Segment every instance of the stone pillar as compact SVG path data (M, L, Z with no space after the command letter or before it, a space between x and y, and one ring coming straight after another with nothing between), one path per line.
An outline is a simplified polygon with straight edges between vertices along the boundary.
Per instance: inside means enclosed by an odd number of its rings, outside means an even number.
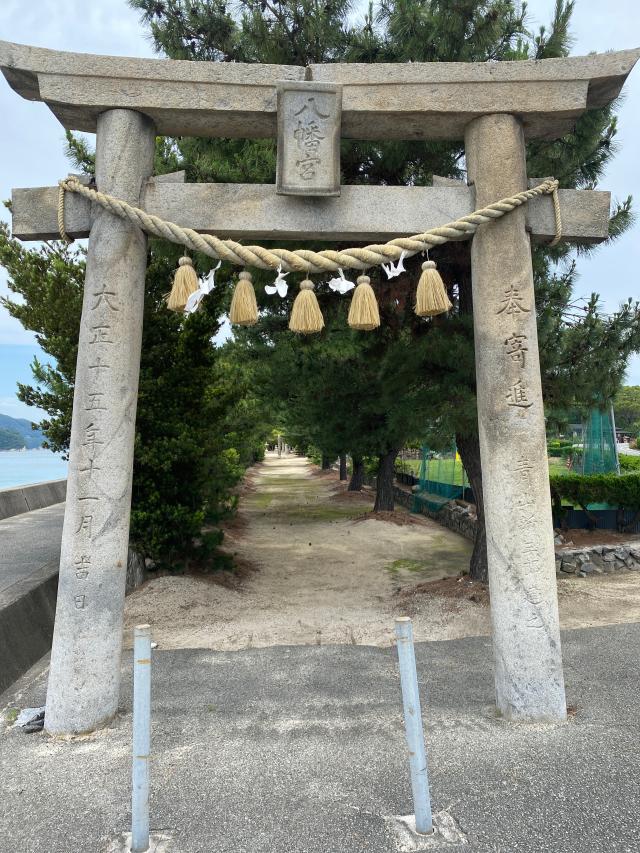
M525 227L524 207L495 222L480 227L473 240L471 253L478 412L489 573L497 703L498 711L508 720L533 721L561 721L567 717L560 643L553 536L530 243ZM467 128L465 141L469 180L475 184L477 208L527 188L524 137L520 122L511 115L498 114L475 119Z
M90 232L76 374L66 506L63 531L57 606L46 707L46 730L53 735L88 732L110 722L118 707L123 614L128 548L134 438L141 343L147 242L142 231L97 207ZM99 189L138 205L143 182L152 173L155 130L148 118L130 110L109 110L98 117L96 149L96 181Z

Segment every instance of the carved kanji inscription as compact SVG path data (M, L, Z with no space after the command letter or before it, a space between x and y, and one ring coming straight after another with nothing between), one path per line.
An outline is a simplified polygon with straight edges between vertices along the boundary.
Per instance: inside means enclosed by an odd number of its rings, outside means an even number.
M340 194L340 159L341 87L337 85L298 81L278 84L278 130L277 193L290 195L331 196Z

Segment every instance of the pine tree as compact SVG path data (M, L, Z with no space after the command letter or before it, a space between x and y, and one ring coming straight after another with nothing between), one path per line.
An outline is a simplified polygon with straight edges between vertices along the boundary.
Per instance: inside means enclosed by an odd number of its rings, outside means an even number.
M346 1L319 3L313 0L241 0L237 14L224 3L184 1L131 0L149 26L156 48L171 57L223 61L274 62L305 65L314 62L496 61L552 58L568 55L573 1L557 0L551 25L532 35L527 28L525 5L509 0L458 0L454 7L446 0L381 0L375 8L371 3L363 21L355 24ZM357 397L362 402L374 387L380 404L367 414L389 425L387 436L378 446L382 469L385 455L422 432L410 418L398 416L412 402L432 442L454 433L477 499L481 533L476 543L471 568L474 577L487 577L480 463L476 421L471 293L468 246L451 244L434 253L456 307L450 318L425 325L413 317L406 297L417 279L416 262L407 264L409 273L381 291L382 330L378 333L353 335L349 345L359 349L356 372L348 362L344 374L335 376L336 388L358 376ZM619 386L629 354L640 345L638 305L630 302L609 318L600 312L596 295L585 305L577 304L571 295L575 272L567 246L554 249L535 248L534 265L544 390L549 405L558 408L589 403L598 394L609 399ZM460 143L342 141L343 183L426 184L434 173L451 177L464 177L464 153ZM564 187L593 188L615 149L616 118L612 107L589 112L578 121L574 132L556 141L533 141L528 148L529 175L555 175ZM274 141L181 140L176 144L192 180L273 181L275 169ZM393 370L399 361L388 353L396 346L407 355L421 351L414 370L425 380L395 384L395 394L383 393L394 386L394 373L385 373L385 362ZM329 356L326 335L316 341L292 343L292 356L313 363ZM281 347L285 338L284 307L278 305L262 336ZM611 225L612 239L624 230L631 218L629 199L617 209ZM329 394L324 411L334 422L351 415L337 408L338 396ZM385 494L390 494L388 476L379 481ZM368 368L372 363L379 365L374 380Z
M136 427L131 522L131 543L144 555L152 557L158 564L179 568L187 560L206 560L209 566L226 565L212 550L222 540L219 530L202 534L204 522L216 522L232 501L230 491L248 465L260 456L269 427L263 405L252 399L248 367L235 369L231 383L231 368L210 341L220 328L221 316L228 301L224 287L216 288L205 300L200 312L185 318L168 311L165 300L181 250L176 245L152 240L146 277L142 349ZM85 268L85 252L56 241L31 249L10 237L7 227L0 223L0 263L9 273L9 289L23 300L2 299L10 314L35 333L42 350L54 360L55 366L35 360L32 366L34 385L20 384L18 397L26 403L44 409L49 415L41 424L49 448L66 453L69 448L74 385ZM67 153L76 167L92 175L95 158L82 139L68 135ZM158 140L155 167L156 174L174 170L176 163L172 144ZM199 272L209 271L211 258L198 257Z

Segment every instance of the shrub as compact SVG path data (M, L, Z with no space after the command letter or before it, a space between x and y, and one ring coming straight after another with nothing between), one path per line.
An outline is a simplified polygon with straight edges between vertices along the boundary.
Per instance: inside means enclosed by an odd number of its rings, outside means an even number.
M548 441L547 447L551 455L557 455L556 451L560 451L566 448L571 448L573 443L571 440L565 439L553 439Z
M640 472L640 456L635 456L624 454L619 455L620 468L622 472Z
M550 476L551 495L555 511L562 514L562 501L577 505L585 509L588 504L599 503L606 503L613 507L635 511L640 510L640 472L620 476L614 473L585 475L571 473Z

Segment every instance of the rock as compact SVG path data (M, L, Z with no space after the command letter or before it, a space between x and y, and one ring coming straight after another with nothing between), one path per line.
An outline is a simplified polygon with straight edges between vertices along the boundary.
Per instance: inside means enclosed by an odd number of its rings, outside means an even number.
M591 562L585 562L580 566L580 570L579 574L585 575L589 573L594 572L596 569L595 565Z
M578 577L585 578L586 578L587 575L586 574L583 570L580 570L580 571L576 573Z
M629 552L627 548L623 546L620 546L615 549L614 553L616 558L624 562L629 556Z
M608 551L603 554L603 561L608 564L614 563L616 559L615 555L612 551Z
M566 558L562 560L561 571L568 574L574 574L577 568L577 563L571 559L566 559Z
M554 544L559 545L564 544L564 539L561 535L557 534L554 538Z
M630 556L637 562L640 563L640 549L632 548L630 548L629 551Z
M26 708L21 711L13 725L13 726L22 728L25 733L32 733L41 731L44 727L45 711L45 706L33 708Z

